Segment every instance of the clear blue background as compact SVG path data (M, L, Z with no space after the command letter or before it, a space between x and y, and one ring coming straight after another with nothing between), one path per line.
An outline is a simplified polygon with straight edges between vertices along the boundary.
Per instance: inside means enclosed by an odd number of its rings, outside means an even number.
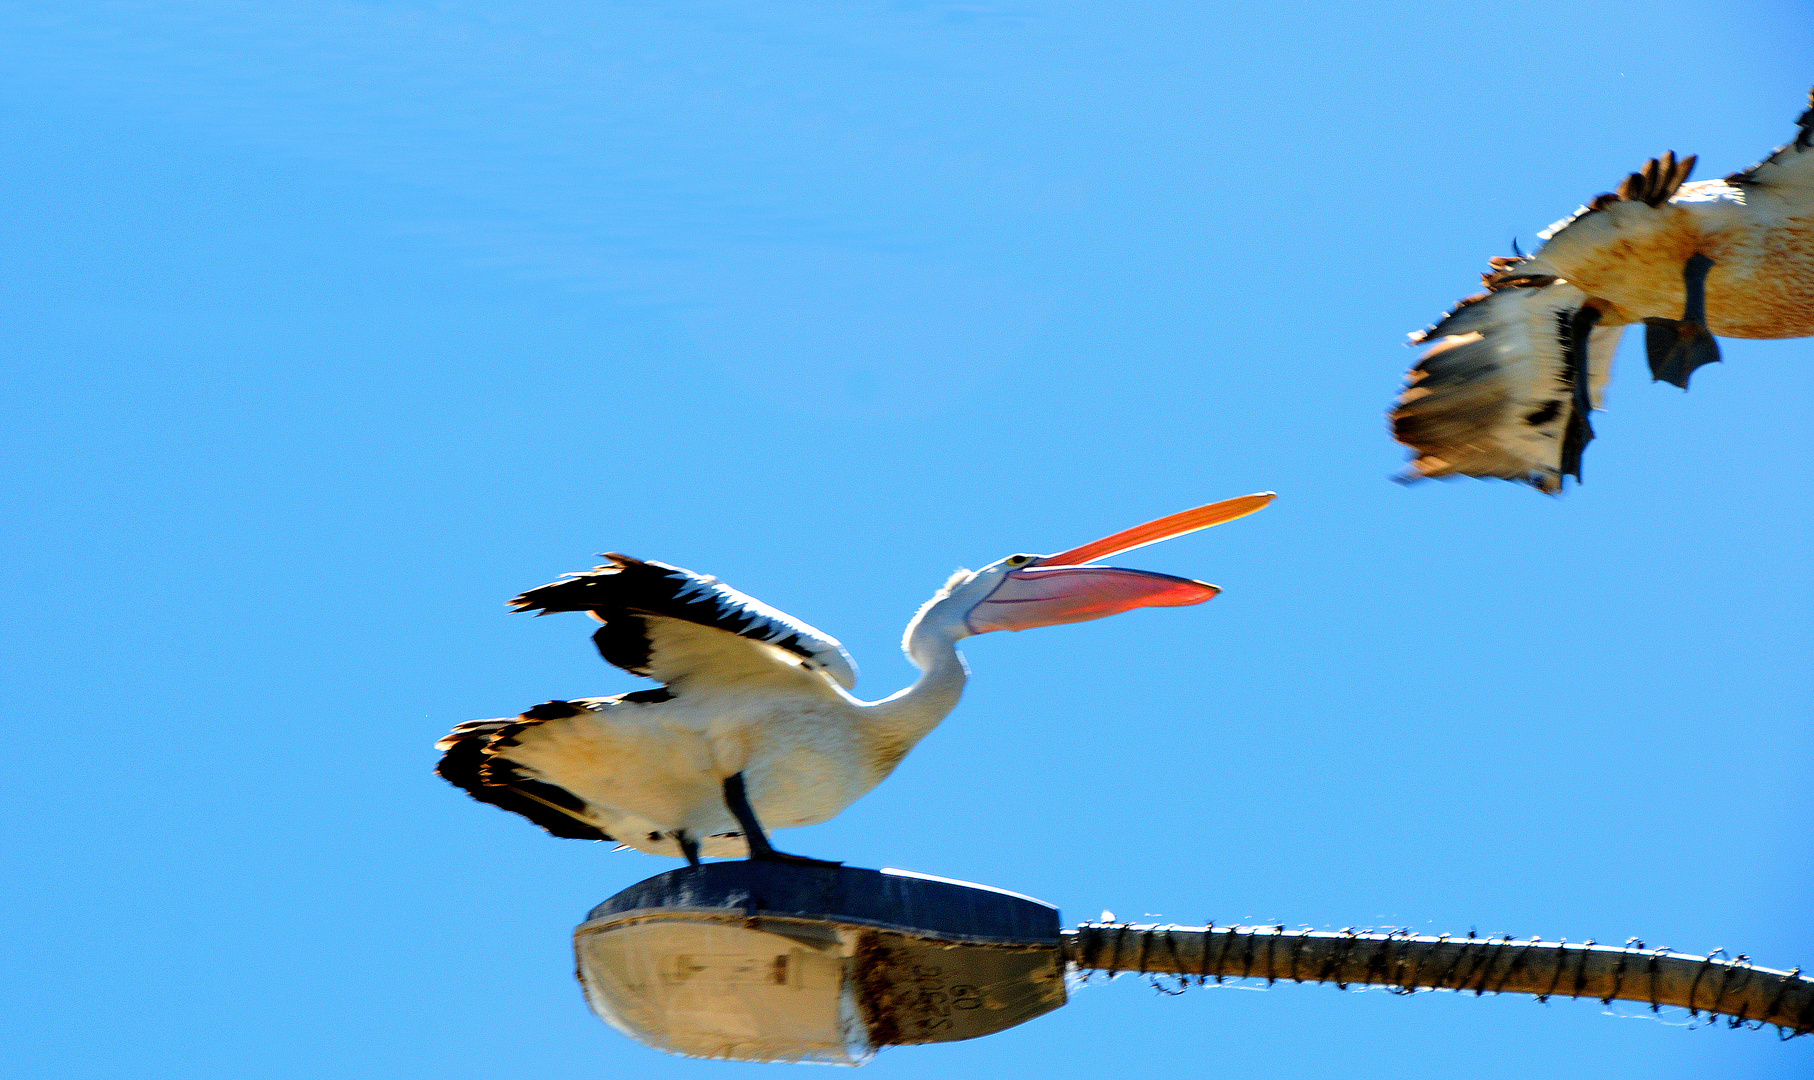
M1814 23L1806 3L1214 4L1187 1L93 2L1 4L6 152L0 159L0 295L12 363L9 637L20 663L7 736L10 994L12 1075L66 1078L738 1077L784 1068L666 1059L597 1023L571 984L567 932L594 902L673 863L545 835L433 778L431 742L455 722L638 685L592 655L583 619L510 617L500 601L615 549L708 571L842 638L878 697L912 677L896 646L905 619L954 567L1068 546L1188 505L1273 487L1282 497L1261 515L1121 560L1223 584L1214 604L972 641L969 696L887 783L830 824L781 836L790 850L983 881L1053 900L1071 922L1097 915L1599 938L1814 963L1809 705L1812 341L1733 342L1687 395L1649 381L1633 334L1578 488L1555 500L1504 483L1389 484L1402 459L1380 419L1413 355L1401 347L1500 255L1664 149L1702 154L1701 177L1742 169L1788 138L1814 74ZM1128 977L987 1041L885 1052L871 1076L1599 1077L1785 1077L1814 1068L1814 1041L1655 1022L1641 1006L1275 987L1162 997Z

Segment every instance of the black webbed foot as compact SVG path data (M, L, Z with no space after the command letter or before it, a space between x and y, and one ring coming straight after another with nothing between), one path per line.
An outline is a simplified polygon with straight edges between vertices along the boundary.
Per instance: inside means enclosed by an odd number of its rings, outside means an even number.
M1706 256L1696 253L1685 262L1683 271L1686 299L1683 317L1679 320L1655 318L1646 319L1646 343L1649 365L1655 380L1668 382L1686 390L1692 373L1702 365L1720 361L1721 357L1717 343L1706 327L1705 297L1707 276L1716 263Z
M1704 325L1683 320L1646 319L1646 347L1653 380L1666 382L1687 390L1691 374L1702 365L1718 362L1722 359L1716 340Z
M838 867L843 863L815 859L779 852L772 847L748 800L743 774L739 772L722 782L726 804L741 826L749 847L751 861L769 861L823 867Z
M697 867L701 865L699 851L700 845L698 841L689 837L685 831L681 830L674 834L682 853L691 867Z

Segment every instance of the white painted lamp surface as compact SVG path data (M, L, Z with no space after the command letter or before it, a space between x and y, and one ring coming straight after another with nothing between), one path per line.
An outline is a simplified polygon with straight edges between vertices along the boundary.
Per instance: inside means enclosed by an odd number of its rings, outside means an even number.
M959 1040L994 1033L1056 1008L1065 1002L1058 912L1040 901L988 887L896 871L808 867L762 862L726 862L676 870L641 883L598 906L575 933L578 974L594 1013L632 1038L659 1050L696 1057L861 1065L882 1046Z

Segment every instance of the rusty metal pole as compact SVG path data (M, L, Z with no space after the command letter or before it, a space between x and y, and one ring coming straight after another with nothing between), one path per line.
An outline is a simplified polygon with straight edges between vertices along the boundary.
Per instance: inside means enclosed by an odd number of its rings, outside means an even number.
M1079 970L1163 974L1201 982L1238 978L1387 986L1406 994L1424 988L1480 993L1525 993L1546 1001L1550 996L1591 997L1606 1003L1616 999L1687 1008L1691 1015L1727 1016L1732 1026L1774 1024L1786 1038L1814 1031L1814 981L1800 972L1756 967L1744 955L1731 959L1675 953L1669 950L1513 939L1414 935L1396 931L1288 931L1282 926L1203 927L1093 923L1064 933L1066 959Z

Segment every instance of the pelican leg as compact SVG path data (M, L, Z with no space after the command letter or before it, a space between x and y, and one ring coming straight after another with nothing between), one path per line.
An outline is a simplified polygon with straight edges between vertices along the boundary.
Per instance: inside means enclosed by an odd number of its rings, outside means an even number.
M697 867L701 865L699 854L699 842L689 837L685 830L675 832L675 838L684 856L691 867Z
M816 866L835 867L843 864L778 852L771 845L748 800L743 774L739 772L722 782L726 804L741 826L750 850L749 858L753 861L774 861Z
M1707 275L1716 263L1697 252L1685 262L1683 276L1687 294L1684 314L1681 320L1654 318L1646 319L1646 346L1653 379L1667 382L1687 390L1691 375L1698 367L1721 359L1717 343L1706 327L1705 298Z
M1583 305L1572 317L1565 346L1565 356L1568 374L1573 390L1573 401L1562 442L1559 473L1564 476L1573 474L1578 484L1582 479L1581 459L1586 446L1595 438L1590 419L1592 404L1589 342L1592 329L1602 316L1598 308Z

